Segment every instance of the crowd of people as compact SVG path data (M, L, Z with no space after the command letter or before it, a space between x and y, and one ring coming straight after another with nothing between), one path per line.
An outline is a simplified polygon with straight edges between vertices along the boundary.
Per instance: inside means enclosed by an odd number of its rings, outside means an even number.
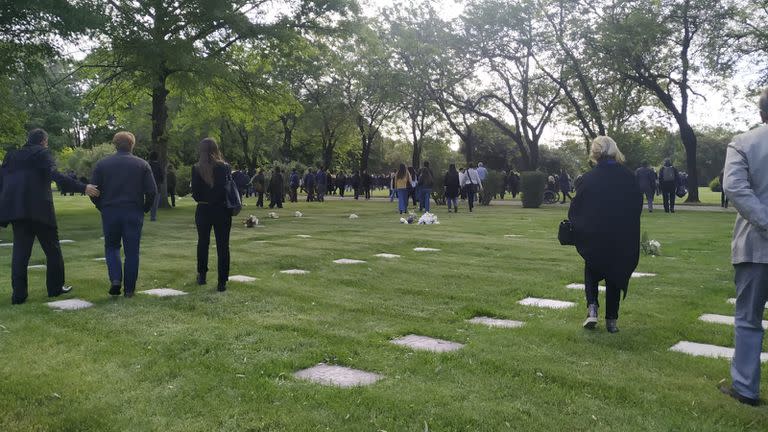
M64 285L65 276L50 182L54 181L72 191L89 195L101 214L104 245L111 295L133 296L139 271L139 250L144 214L149 212L153 221L158 203L157 183L165 181L158 169L156 154L148 162L132 154L136 139L130 132L119 132L112 138L117 151L96 163L90 184L58 172L48 146L48 133L38 128L29 133L26 145L6 156L0 177L0 226L12 225L14 238L12 262L12 304L24 304L28 295L27 269L34 240L39 240L47 259L46 285L50 298L69 292L72 288ZM594 168L575 181L576 195L570 198L571 181L565 170L550 181L572 200L568 213L574 245L583 259L587 316L582 327L596 329L599 312L599 281L606 281L605 324L607 332L617 333L621 297L627 295L629 281L639 262L640 222L644 199L652 212L654 194L662 193L665 211L674 213L674 200L686 178L667 159L658 174L645 163L633 173L624 166L624 157L614 139L601 135L592 141L589 154ZM764 163L768 158L768 89L761 94L759 105L763 125L735 138L728 148L721 184L725 194L738 211L732 245L732 261L735 271L736 298L735 325L735 353L731 366L732 384L720 387L723 392L744 404L759 405L760 361L764 332L762 321L768 294L768 169ZM251 177L233 171L223 159L216 140L207 137L199 143L199 158L191 173L192 196L197 203L195 222L197 229L197 284L207 284L210 231L214 232L218 262L217 291L226 291L230 263L229 242L233 214L228 204L226 187L231 178L244 195L270 193L271 206L281 207L286 183L279 167L275 168L267 184L261 169ZM430 211L430 196L434 188L442 187L450 210L457 211L457 198L465 193L471 212L475 194L482 189L488 173L482 163L457 170L453 163L443 177L442 186L427 161L418 171L403 164L387 178L378 178L376 185L391 188L390 200L397 198L400 214L406 211L410 199L424 211ZM309 169L303 177L294 169L289 176L290 200L295 202L298 188L306 190L308 200L322 201L333 187L341 194L351 185L357 199L362 187L368 199L373 177L364 172L353 173L351 180L342 172L332 175L323 168ZM124 249L125 263L121 263L120 248Z

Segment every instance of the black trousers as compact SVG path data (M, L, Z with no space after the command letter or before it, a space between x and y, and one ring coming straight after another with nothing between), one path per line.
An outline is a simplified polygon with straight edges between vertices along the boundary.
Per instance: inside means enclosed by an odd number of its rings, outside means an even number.
M206 204L198 204L195 216L195 221L198 233L197 256L197 269L198 273L206 274L208 270L208 257L210 242L210 235L211 229L213 229L216 242L216 248L218 260L218 283L226 283L229 277L230 259L229 241L232 221L231 210L223 206L210 205Z
M168 191L169 197L170 195L172 207L176 207L175 206L176 195L175 188L169 188Z
M263 204L264 192L262 191L258 192L256 192L257 198L257 202L256 206L259 207L263 207Z
M661 188L663 199L663 204L665 212L674 212L675 203L676 195L676 186L674 182L664 182L661 184Z
M48 296L53 297L61 294L65 278L64 262L59 243L57 228L52 226L33 221L13 221L12 225L14 236L12 258L12 304L22 304L28 298L28 280L27 269L35 238L37 238L46 256L46 281Z
M345 189L344 185L343 187L342 185L339 189L339 195L342 199L344 197Z
M605 319L618 319L618 315L621 296L621 292L628 286L629 278L619 280L609 279L605 277L604 273L585 264L585 291L587 304L592 304L599 305L598 295L599 291L598 285L601 280L605 280L606 284L606 304Z
M290 197L290 202L297 202L297 194L298 186L294 187L295 186L291 186L290 188L289 199Z

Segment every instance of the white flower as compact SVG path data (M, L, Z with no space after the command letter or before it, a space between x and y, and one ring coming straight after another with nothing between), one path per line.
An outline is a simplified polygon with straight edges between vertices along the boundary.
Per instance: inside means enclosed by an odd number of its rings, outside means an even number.
M304 215L299 211L296 211L294 215L296 216L294 217L300 218Z
M349 219L358 219L359 217L359 216L355 214L351 214L349 217Z
M422 215L418 220L418 224L438 224L440 223L436 215L428 212Z
M271 212L267 215L271 218L274 219L278 219L279 217L279 215L278 214L274 212Z
M408 223L406 219L401 217L399 221L402 224L406 224Z

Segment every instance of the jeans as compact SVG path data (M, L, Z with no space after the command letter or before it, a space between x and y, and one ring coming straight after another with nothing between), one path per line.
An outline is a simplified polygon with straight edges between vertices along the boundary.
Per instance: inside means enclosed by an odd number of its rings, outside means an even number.
M643 193L646 199L647 203L647 207L649 211L653 211L653 206L654 196L655 194L653 190L648 190L650 191L644 191Z
M466 188L466 192L469 209L470 212L472 212L474 207L474 202L476 194L476 190L474 185L467 185Z
M456 209L458 208L458 198L456 197L446 197L446 200L449 211L452 207L452 203L453 204L453 208Z
M430 210L431 193L432 189L428 188L421 187L419 190L419 196L420 206L427 212L431 211Z
M401 189L397 189L398 205L398 206L400 213L403 213L407 211L408 201L408 191L405 187Z
M390 202L393 202L395 197L396 197L396 190L392 188L390 188L389 195Z
M102 223L105 246L105 255L109 278L112 285L117 286L123 284L125 294L129 295L133 293L135 289L139 272L140 242L144 218L144 214L142 209L110 207L101 209ZM120 256L121 242L124 249L125 261L124 268Z
M51 297L61 294L65 276L63 259L61 251L56 227L29 220L21 220L12 222L14 237L13 241L12 262L12 304L21 304L28 298L28 265L35 238L37 238L46 256L46 283L48 294Z
M768 297L768 264L748 263L734 264L735 272L736 297L735 318L735 352L731 367L732 384L735 391L743 396L755 399L759 398L760 370L761 366L760 357L764 333L762 325L762 319Z
M601 280L605 279L606 283L606 306L605 319L618 319L618 315L621 295L621 293L628 285L629 281L629 277L621 280L607 279L603 273L598 270L592 268L585 264L585 292L587 304L592 304L599 305L598 295L599 291L598 285Z
M675 201L676 197L676 187L674 182L663 182L661 185L662 194L663 198L663 203L665 212L674 212Z
M151 221L156 221L157 219L157 211L160 204L161 198L161 194L159 193L157 194L156 194L153 202L151 207L150 218Z
M218 280L219 284L226 283L229 277L230 257L229 243L232 220L231 210L223 206L210 205L206 204L198 204L195 215L195 221L198 233L197 254L197 272L205 275L208 271L208 258L210 243L210 235L211 229L213 229L216 243L216 248L218 261Z

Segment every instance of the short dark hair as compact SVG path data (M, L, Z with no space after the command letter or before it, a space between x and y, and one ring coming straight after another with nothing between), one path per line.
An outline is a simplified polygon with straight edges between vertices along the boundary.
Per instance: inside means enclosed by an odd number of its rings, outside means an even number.
M48 139L48 134L44 129L36 128L31 130L28 134L27 143L29 145L40 145Z
M429 168L430 165L428 161L424 161L423 164L424 167Z

